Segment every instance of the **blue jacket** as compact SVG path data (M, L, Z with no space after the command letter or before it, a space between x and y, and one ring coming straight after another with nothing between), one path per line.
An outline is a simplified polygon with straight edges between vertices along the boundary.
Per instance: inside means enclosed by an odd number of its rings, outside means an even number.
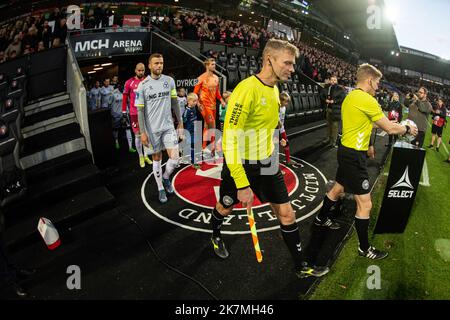
M194 130L195 121L197 120L197 112L195 107L193 108L186 106L185 110L182 116L185 129L191 132L195 131Z

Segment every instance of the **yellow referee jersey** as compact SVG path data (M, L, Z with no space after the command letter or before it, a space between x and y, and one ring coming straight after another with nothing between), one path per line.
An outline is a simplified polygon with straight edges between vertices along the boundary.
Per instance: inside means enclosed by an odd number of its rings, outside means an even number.
M232 177L234 180L238 189L243 188L250 185L241 161L242 159L249 160L262 160L270 157L274 148L272 137L278 124L279 114L279 91L277 86L269 86L264 84L257 76L252 76L239 83L230 96L224 122L223 139L223 153Z
M360 151L367 151L368 149L373 126L373 122L377 121L384 117L382 110L375 98L369 94L359 89L355 89L347 95L343 102L341 110L342 120L342 137L341 142L343 146Z

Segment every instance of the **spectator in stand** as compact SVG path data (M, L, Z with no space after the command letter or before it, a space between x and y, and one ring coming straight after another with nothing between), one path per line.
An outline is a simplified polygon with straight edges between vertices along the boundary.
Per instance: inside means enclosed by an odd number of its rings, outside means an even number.
M5 51L5 55L6 55L8 59L11 59L12 52L14 51L16 56L20 55L22 52L22 46L19 35L15 35L14 37L14 41L9 45Z
M54 38L52 44L52 48L56 48L61 46L61 41L59 37L55 37L57 38Z
M101 21L102 25L102 28L106 28L110 26L110 18L113 14L111 9L109 8L109 4L104 4L103 7L103 12Z
M58 21L63 18L63 14L61 12L59 8L54 8L53 12L51 13L49 17L49 21Z
M51 39L53 38L53 34L52 29L49 25L49 23L46 19L43 23L42 27L39 29L38 34L38 38L42 39L42 40L44 43L44 47L48 49L50 47Z
M41 40L38 44L37 48L37 52L40 52L46 50L45 45L44 47L44 42L42 41Z
M94 15L94 11L93 9L89 9L87 17L84 20L84 29L94 29L96 24L95 16Z
M161 31L166 32L164 33L170 34L170 28L171 26L170 17L167 16L166 15L161 23L160 27Z
M182 35L184 40L198 40L197 31L196 27L193 25L192 18L188 16L189 17L186 17L183 24Z
M67 35L67 31L68 31L66 23L66 19L63 18L59 20L59 23L55 26L55 30L53 35L53 39L58 38L59 38L61 43L64 43L66 39Z
M32 50L31 54L37 47L37 45L39 41L38 36L38 30L35 26L29 28L28 31L27 36L26 34L22 41L22 46L24 47L24 51L27 46L29 46Z
M9 54L7 60L11 60L16 58L18 56L16 51L15 50L11 50Z
M102 5L103 4L97 4L97 6L94 10L94 20L95 28L100 28L103 20L104 12Z

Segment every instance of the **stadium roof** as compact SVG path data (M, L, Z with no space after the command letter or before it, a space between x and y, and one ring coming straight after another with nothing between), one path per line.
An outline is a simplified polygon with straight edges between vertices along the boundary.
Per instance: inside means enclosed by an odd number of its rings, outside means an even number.
M358 0L314 0L312 3L315 11L323 14L335 25L341 28L355 42L357 51L364 57L371 57L384 60L390 54L392 50L399 50L399 48L395 32L390 21L384 17L383 13L384 9L384 1ZM375 7L371 7L371 3L374 3Z

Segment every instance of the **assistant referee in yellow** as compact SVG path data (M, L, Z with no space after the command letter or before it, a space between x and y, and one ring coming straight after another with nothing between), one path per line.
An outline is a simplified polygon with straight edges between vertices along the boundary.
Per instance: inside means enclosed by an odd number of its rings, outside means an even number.
M368 231L370 212L372 207L369 178L366 164L367 152L372 129L374 125L384 130L390 135L403 135L407 133L417 136L417 128L402 125L389 121L374 97L383 74L375 67L369 64L361 64L357 72L357 80L356 89L349 93L343 102L341 111L342 117L342 141L337 153L338 167L336 175L336 182L332 189L325 196L321 210L315 220L315 224L333 229L338 229L338 223L330 220L328 216L331 209L344 191L353 194L357 204L357 209L355 219L355 226L359 240L359 246L358 251L359 255L372 259L383 259L389 254L379 250L369 244L368 237Z
M314 267L305 262L299 231L283 177L276 160L278 157L272 139L278 124L279 114L279 91L277 87L277 81L286 81L294 70L295 59L299 54L298 49L287 41L272 39L267 42L263 54L263 66L261 72L240 82L230 96L224 123L223 143L224 163L221 175L220 198L212 212L211 223L213 235L211 239L215 254L224 259L228 257L229 253L222 238L220 230L225 216L229 215L233 211L233 206L241 202L244 207L251 208L255 193L262 202L269 202L279 221L283 238L294 260L296 274L300 277L314 276L319 277L324 275L330 270L326 267Z

